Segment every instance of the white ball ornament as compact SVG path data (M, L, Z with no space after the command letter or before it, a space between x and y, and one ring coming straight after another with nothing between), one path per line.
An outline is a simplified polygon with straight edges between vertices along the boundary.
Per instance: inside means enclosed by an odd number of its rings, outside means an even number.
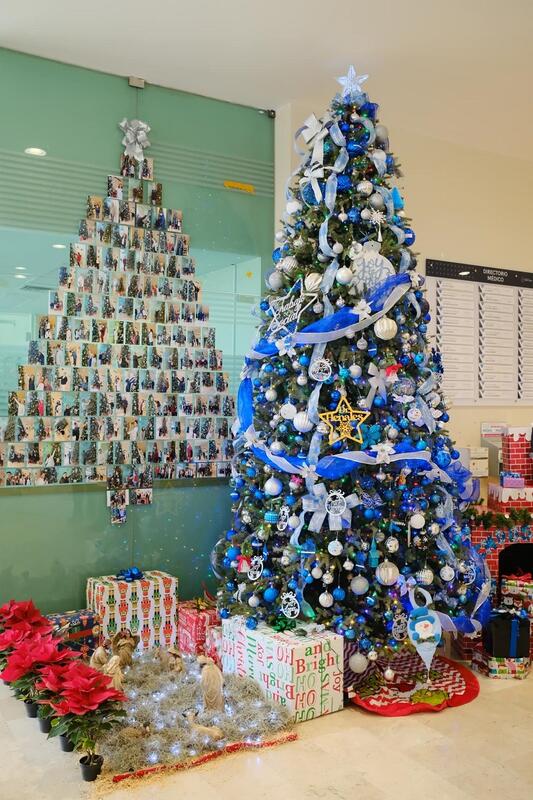
M426 521L424 515L417 513L412 515L409 521L411 528L418 530L424 528Z
M315 580L319 580L323 575L323 571L319 566L315 566L311 571L311 575Z
M280 559L280 562L282 566L288 566L290 563L290 558L287 556L283 555Z
M429 533L435 536L440 532L440 526L439 524L434 522L429 527Z
M386 559L380 564L379 564L376 570L376 576L379 583L385 586L391 586L397 583L399 575L399 568L393 563Z
M273 271L267 278L267 283L270 288L275 291L279 290L283 285L284 281L282 275L277 271Z
M296 515L291 515L288 520L288 524L291 529L296 529L298 526L300 521L298 516Z
M383 316L374 324L374 331L377 337L383 340L389 340L395 337L398 331L398 327L395 321L389 317Z
M368 343L366 339L362 336L357 340L356 344L357 348L362 351L366 350L368 347Z
M342 253L344 249L343 245L339 242L335 242L332 247L333 252L338 255Z
M449 565L444 565L441 569L439 574L442 580L446 582L449 582L453 580L455 576L455 570Z
M347 267L342 267L337 270L335 278L336 282L340 285L349 285L352 281L354 276L351 270Z
M354 364L349 367L349 372L351 377L356 379L360 377L362 374L362 369L358 364Z
M367 208L363 208L360 213L360 217L363 221L367 221L370 220L371 216L371 210Z
M378 210L383 210L385 207L385 203L383 198L381 194L376 192L371 195L369 199L369 203L373 209Z
M374 192L374 187L372 183L368 180L364 180L359 182L356 186L356 191L360 194L366 197L370 196Z
M308 383L308 379L306 375L302 373L297 376L296 381L299 386L304 386Z
M316 272L312 272L307 275L304 280L304 284L305 288L308 292L316 292L320 288L323 278L322 274Z
M369 583L367 579L362 575L357 575L351 580L350 585L350 589L353 594L358 595L363 595L368 591L369 587Z
M352 571L354 568L354 562L347 558L343 564L343 569L347 571Z
M319 598L319 602L321 606L325 608L329 608L333 605L334 601L333 595L329 591L325 591L320 594Z
M322 577L323 583L326 585L330 585L334 580L334 576L329 572L325 572Z
M254 594L248 599L248 603L250 607L255 608L259 606L260 602L260 600L258 596Z
M415 422L419 422L422 417L422 411L417 407L410 407L407 412L407 417L410 421Z
M372 650L368 652L368 659L371 661L377 661L378 657L378 655L377 651L373 650Z
M340 555L343 550L343 545L339 540L335 539L330 541L328 545L328 551L332 556L336 557Z
M301 411L294 416L292 421L294 426L296 430L303 433L308 432L312 430L314 426L313 422L310 419L306 411Z
M389 536L385 542L385 547L389 553L394 553L398 551L399 547L399 542L397 538L393 536Z
M274 440L270 445L270 449L272 453L277 454L281 453L284 449L284 443L278 440Z
M348 218L347 214L344 212L340 212L337 216L340 222L346 222Z
M349 668L353 673L357 674L361 674L367 670L368 664L368 660L364 654L360 653L354 653L349 659L348 664Z
M285 232L282 230L278 230L275 234L275 240L278 242L283 242L285 239Z
M278 267L281 271L287 275L292 275L298 266L298 260L293 256L288 256L278 261Z
M263 488L266 494L270 496L275 497L282 493L283 488L283 484L278 478L274 477L270 477L265 483Z
M395 674L394 670L389 667L384 670L384 677L386 681L390 682L394 680Z
M323 304L319 302L317 302L312 307L315 314L318 314L322 312L324 307L323 308Z
M289 215L293 215L302 209L302 205L299 201L295 199L290 199L286 204L286 210Z
M297 415L297 410L295 406L291 403L285 403L280 407L280 412L281 416L285 419L292 419Z
M265 393L265 397L267 401L272 402L276 400L278 395L276 390L272 388L268 388Z

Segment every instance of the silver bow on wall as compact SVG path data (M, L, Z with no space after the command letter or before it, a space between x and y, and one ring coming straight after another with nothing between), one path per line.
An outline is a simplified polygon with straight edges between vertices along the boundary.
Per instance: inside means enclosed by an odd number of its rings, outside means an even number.
M124 118L119 124L119 128L123 131L124 135L122 143L125 147L123 154L140 162L144 158L143 150L151 145L147 135L151 129L148 124L140 120L135 119L131 120Z

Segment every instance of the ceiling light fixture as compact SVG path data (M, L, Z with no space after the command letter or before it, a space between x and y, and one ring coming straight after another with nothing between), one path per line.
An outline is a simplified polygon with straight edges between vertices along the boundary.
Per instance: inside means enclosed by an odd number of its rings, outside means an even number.
M460 277L461 276L466 276L470 274L470 271L466 270L468 271L462 271L458 273Z
M27 147L29 148L25 148L24 152L29 155L39 157L43 157L47 155L47 153L44 149L36 147Z
M64 244L57 243L52 245L52 247L55 249L66 249L66 245Z
M15 273L14 278L24 280L28 278L29 276L25 274L16 274Z
M25 266L18 266L14 268L19 271L23 271L27 269L26 268Z

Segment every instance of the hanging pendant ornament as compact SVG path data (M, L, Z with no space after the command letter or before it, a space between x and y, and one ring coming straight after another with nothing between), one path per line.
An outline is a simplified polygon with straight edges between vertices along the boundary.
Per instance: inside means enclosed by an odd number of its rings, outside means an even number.
M429 676L430 667L434 657L436 649L441 640L442 632L441 622L436 612L429 607L433 600L430 594L425 590L419 588L415 591L410 589L409 596L412 607L408 622L408 636L425 665ZM421 606L416 601L416 594L424 596L425 605Z
M325 500L325 509L328 514L336 516L341 516L346 511L347 503L342 491L338 490L331 490L328 494Z
M471 563L462 562L459 566L459 570L461 574L461 580L466 586L471 585L475 581L476 577L476 570L475 566Z
M310 378L318 382L323 382L330 378L332 374L332 369L331 362L324 358L319 358L311 363L308 372Z
M263 557L259 555L252 556L250 567L248 571L248 580L255 581L259 579L263 573L264 565Z
M392 554L398 551L399 547L399 540L393 536L389 536L385 541L385 546L388 552Z
M283 532L287 527L289 523L289 519L291 515L291 510L289 506L283 505L279 511L279 516L277 526L278 531Z
M360 427L363 422L370 416L369 412L353 409L345 395L342 395L335 410L321 413L319 415L320 419L328 426L329 432L329 443L332 444L337 441L347 439L359 444L363 443L362 435Z
M337 539L333 539L335 540L330 541L328 545L328 551L332 556L337 557L342 554L343 550L343 544Z
M300 613L300 605L294 592L286 592L281 595L280 606L281 610L285 617L290 619L294 619L298 617Z
M377 240L380 244L382 241L382 226L386 221L386 217L384 213L380 210L372 209L370 213L370 221L376 226L378 234L377 236Z
M392 637L398 641L402 641L406 639L408 634L407 630L408 620L407 616L404 612L400 612L394 616L393 621L391 632Z
M432 584L434 577L433 571L429 567L425 566L425 567L418 571L417 571L415 576L419 584L424 586L428 586Z

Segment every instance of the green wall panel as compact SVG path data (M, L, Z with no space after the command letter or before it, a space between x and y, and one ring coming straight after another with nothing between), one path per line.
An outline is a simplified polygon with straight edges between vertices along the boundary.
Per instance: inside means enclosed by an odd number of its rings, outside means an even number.
M0 109L0 312L6 324L0 326L0 359L14 375L11 353L26 346L33 313L45 313L48 295L39 285L53 287L55 270L65 261L65 251L51 251L51 242L74 239L88 193L105 194L106 176L117 172L121 150L118 122L124 117L140 117L151 125L150 141L156 179L163 183L164 204L184 210L184 231L189 234L200 277L204 274L213 288L218 283L213 271L220 269L225 293L233 292L226 277L230 268L251 289L235 288L233 306L229 295L215 314L220 317L220 338L228 343L228 367L236 370L235 320L249 329L248 302L258 299L258 275L269 266L272 243L273 203L273 121L255 109L149 85L143 91L130 88L125 78L66 65L0 48ZM228 488L220 481L156 485L153 506L130 508L125 526L111 526L103 487L72 487L21 490L0 489L0 600L32 596L46 612L83 606L86 576L113 573L134 563L144 569L159 567L179 576L182 597L194 596L209 579L209 551L231 521ZM15 263L26 263L35 286L24 292L13 277ZM254 195L224 189L225 179L254 184ZM17 328L16 340L2 338L3 331L14 329L9 313L29 322ZM22 151L29 146L45 147L48 154L43 160L29 157ZM13 252L13 236L20 235L20 258ZM258 265L252 282L249 264Z

